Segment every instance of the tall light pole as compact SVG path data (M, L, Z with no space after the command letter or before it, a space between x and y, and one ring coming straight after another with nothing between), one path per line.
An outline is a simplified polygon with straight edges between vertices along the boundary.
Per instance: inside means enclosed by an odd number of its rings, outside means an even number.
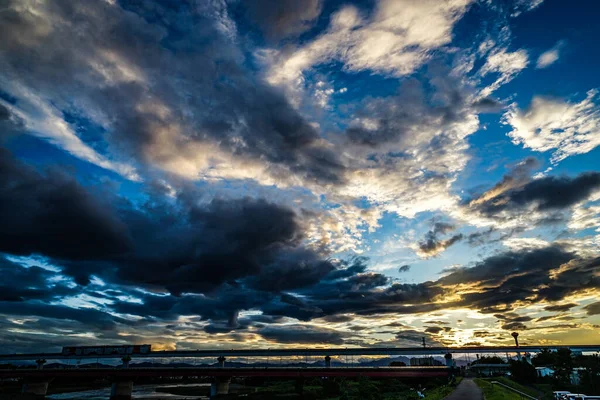
M511 336L512 335L515 341L515 344L517 348L517 357L520 362L520 352L518 348L519 348L518 337L519 336L518 332L512 332Z

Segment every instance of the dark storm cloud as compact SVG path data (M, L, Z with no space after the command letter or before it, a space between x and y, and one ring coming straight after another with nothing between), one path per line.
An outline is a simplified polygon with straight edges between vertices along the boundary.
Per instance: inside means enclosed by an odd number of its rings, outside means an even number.
M175 321L181 315L198 316L211 322L202 329L210 333L242 329L257 322L237 318L239 310L262 309L272 322L284 315L306 320L319 316L339 314L341 308L366 313L373 307L368 298L380 296L389 309L396 309L393 303L417 300L428 293L417 285L396 285L384 290L377 289L388 283L388 278L380 274L366 272L366 259L360 258L337 264L302 246L303 229L294 212L261 200L243 199L227 201L215 200L207 204L197 203L195 192L183 191L176 199L164 199L159 191L152 193L152 200L135 206L123 199L88 192L65 174L41 174L3 151L1 198L7 214L13 210L9 225L4 225L5 232L21 232L18 255L44 254L63 269L62 273L73 276L77 282L88 286L89 302L118 313L136 315L162 322ZM49 318L74 320L99 329L115 329L116 319L98 310L89 311L97 322L92 322L79 310L28 302L26 306L0 312L40 316L47 305ZM103 293L88 283L93 274L112 284L124 284L168 291L175 295L155 295L136 293L119 286ZM28 291L8 292L12 300L38 298L48 300L47 293L31 290L34 285L32 276ZM51 252L37 239L58 226L61 230ZM103 244L116 243L114 250L100 252L95 248L99 233L104 233ZM81 235L81 226L98 224L90 238ZM280 291L297 289L309 296L304 300ZM70 221L76 214L77 224L51 225L44 221ZM10 241L4 241L0 250L17 253ZM120 301L118 297L126 295L137 298L139 302ZM14 210L24 211L29 219L14 217ZM324 311L316 303L327 302L328 309ZM53 206L45 208L32 206L39 203ZM111 301L105 308L99 300ZM77 250L69 248L72 243L78 244ZM182 295L185 293L201 293L205 295ZM344 304L348 299L355 303L348 306ZM32 267L30 273L41 272Z
M512 330L510 331L517 330L526 330L527 328L528 327L524 324L520 322L508 322L510 323L503 324L501 327L502 329L507 330Z
M428 152L444 152L449 150L444 146L444 134L439 133L452 128L455 124L464 122L472 113L471 105L467 103L468 94L462 83L452 78L446 67L437 62L431 62L428 67L426 84L414 78L410 78L401 84L395 95L376 98L365 98L355 112L355 120L346 130L347 137L351 143L362 146L371 147L388 146L392 144L402 148L412 146L422 141L428 142ZM371 122L366 125L361 123L362 118Z
M468 244L471 246L479 246L488 243L490 237L495 231L494 227L490 227L490 228L484 231L476 232L469 234L466 239Z
M347 281L347 284L352 286L353 289L357 289L366 290L375 288L383 286L387 284L389 279L385 275L377 273L364 273L366 274L361 274L350 277Z
M559 329L573 329L580 328L581 324L574 323L572 324L558 324L546 326L536 326L528 328L528 330L538 330Z
M280 297L281 302L284 303L301 307L306 307L306 302L300 298L287 293L283 293Z
M155 192L151 201L134 206L124 200L91 194L64 174L43 174L15 160L3 151L0 199L12 210L28 211L20 220L1 207L11 225L4 225L5 233L23 232L18 248L9 240L0 242L2 252L12 252L16 248L24 255L48 252L38 237L53 228L44 221L68 221L77 214L77 225L63 224L52 253L53 263L63 268L62 274L72 275L81 283L87 283L90 275L95 275L112 284L113 292L96 298L112 301L105 307L116 313L136 315L156 321L173 322L180 316L199 316L210 324L198 327L208 332L225 332L288 317L306 321L316 318L357 315L425 313L452 307L467 307L486 312L509 311L514 302L557 302L578 291L600 287L596 272L600 264L600 259L582 259L560 246L506 252L489 257L469 268L457 269L437 281L414 284L389 283L387 276L366 271L367 260L360 257L340 263L329 260L303 246L303 228L298 216L291 210L261 200L245 199L197 203L195 191L185 189L175 198L165 199ZM85 316L84 311L39 303L30 303L11 309L6 306L0 311L13 315L41 315L48 305L48 318L76 320L109 330L124 322L98 310L95 322ZM118 243L124 239L128 245L101 254L81 238L79 227L100 224L94 232L105 232L104 243ZM456 301L445 303L438 301L459 285L473 287ZM116 284L137 286L171 292L167 296L137 293ZM237 317L240 310L260 310L269 321L263 322ZM33 290L13 294L12 299L48 299L44 293ZM28 288L41 287L45 272L32 269ZM504 324L511 328L527 320L503 312ZM454 228L449 224L439 223L431 229L434 234L447 234ZM140 303L120 301L118 296L128 294ZM92 297L100 288L90 286L87 291ZM76 251L68 248L72 240L80 246ZM51 208L35 207L31 204L53 204ZM27 196L20 190L28 188Z
M535 160L527 159L490 190L478 198L469 201L469 210L477 212L489 218L510 218L510 214L518 214L528 207L533 206L538 211L546 213L546 218L539 223L550 223L562 220L561 216L557 213L589 198L592 193L600 188L600 172L586 172L575 177L559 176L549 176L531 180L528 175L531 169L538 165Z
M344 343L344 334L341 332L315 326L305 325L287 325L278 327L267 327L259 330L257 333L269 341L280 343L296 343L319 344L329 344L340 345Z
M504 314L496 314L493 316L503 321L518 322L527 322L532 320L534 318L532 318L528 316L521 316L515 313L508 313Z
M162 2L121 1L116 6L105 2L70 2L52 1L37 5L35 14L19 7L20 1L12 1L4 6L0 19L1 51L5 73L19 77L22 87L32 87L44 98L52 98L54 107L102 128L110 149L121 160L130 160L132 156L143 165L159 166L175 172L182 163L195 170L202 152L188 150L191 146L209 144L238 160L264 164L271 175L284 180L290 175L313 181L337 183L343 180L344 168L335 153L321 144L319 134L288 102L283 94L265 84L247 65L225 8L213 2L183 3L176 6ZM17 103L26 101L16 88L6 87Z
M9 119L11 115L10 111L6 107L1 104L0 105L0 121L3 121Z
M400 272L401 273L410 271L411 267L410 265L403 265L399 267L398 272Z
M600 302L596 302L588 305L583 308L586 312L588 316L600 314Z
M130 321L116 319L117 324L113 325L108 321L100 323L100 327L96 326L94 321L89 321L72 314L59 314L50 306L48 316L31 314L27 315L9 314L4 318L0 318L0 329L3 333L0 337L0 344L3 353L60 352L62 346L131 344L132 343L156 343L160 341L160 333L164 333L166 329L148 326L150 321L142 320L132 325ZM82 309L80 313L89 313L91 318L99 318L104 319L105 315L99 314L96 310ZM134 329L136 334L129 333L129 329ZM113 318L109 314L107 318Z
M600 287L594 274L599 265L597 260L573 260L567 268L550 278L549 273L562 263L571 260L574 255L559 248L550 248L508 253L488 258L470 269L460 270L438 281L419 284L394 284L388 287L382 287L386 282L375 274L360 272L361 268L348 264L331 272L315 284L299 289L300 298L283 292L280 296L245 285L245 280L222 285L204 295L171 295L129 294L140 299L142 303L117 302L107 307L114 312L141 316L145 319L163 323L177 320L179 316L199 316L210 324L195 327L209 333L223 333L255 326L266 339L287 343L296 342L319 342L323 340L344 340L340 337L331 337L330 332L289 331L271 326L285 316L307 321L319 317L331 322L348 322L352 320L351 314L367 315L397 313L420 313L455 307L469 307L485 312L518 301L556 301L576 291ZM454 286L456 282L474 285L475 291L463 295L463 299L457 302L439 303L433 302L449 290L439 288L440 283ZM503 321L503 329L523 329L530 317L509 313L495 315ZM64 308L56 309L52 306L44 317L74 320L93 326L98 323L83 318L80 311L64 315ZM40 303L32 307L12 309L1 308L0 312L15 315L40 315L47 306ZM116 324L124 324L99 311L94 317L103 329L115 329ZM239 310L262 309L261 320L248 317L237 318ZM480 274L487 277L482 282ZM345 272L349 268L354 274ZM120 291L114 295L127 293Z
M205 332L209 334L228 333L235 329L226 325L216 325L210 324L212 325L208 325L203 328L204 332Z
M96 259L126 252L131 248L131 239L128 234L126 226L107 210L107 205L91 195L71 177L59 170L50 170L43 174L15 159L7 150L0 148L0 234L0 251L19 255L42 254L50 257L76 259Z
M317 255L306 251L295 253L299 248L303 233L292 211L261 200L243 199L231 201L216 200L204 207L192 206L186 209L174 209L167 205L146 208L143 212L130 210L122 216L136 238L135 251L115 261L118 268L118 278L131 283L164 286L173 293L205 291L227 281L259 274L263 267L273 269L281 260L282 266L289 274L295 267L300 277L304 263L316 262ZM287 287L294 287L294 283L290 280Z
M283 259L279 259L277 263L266 266L260 275L250 280L250 285L259 290L274 291L281 291L300 288L313 285L317 283L328 274L335 269L332 263L324 260L316 259L314 254L306 254L305 260L309 261L298 262L298 257L293 255L289 260Z
M510 194L509 201L514 204L521 205L536 203L538 210L544 211L548 210L565 208L589 198L590 194L600 187L600 172L586 172L574 178L564 177L548 177L537 179L527 184L523 189Z
M358 257L354 257L347 261L342 261L343 268L333 271L327 276L328 280L334 280L338 279L349 278L355 275L360 274L366 272L368 264L368 258L360 256Z
M496 194L501 193L512 188L523 186L531 180L530 176L535 169L539 167L539 161L533 157L528 157L511 168L509 172L503 176L502 180L496 184L489 190L485 194L492 196Z
M322 0L306 0L302 1L292 0L282 0L274 2L269 0L247 0L242 3L247 9L247 14L260 28L263 31L267 38L275 40L299 34L309 29L313 25L313 21L319 16L322 8Z
M545 311L560 312L564 312L569 310L574 307L578 306L578 304L574 303L569 303L565 304L560 304L543 307Z
M595 271L600 265L600 259L580 259L574 253L554 244L544 248L510 251L489 257L470 268L460 268L435 282L449 289L453 286L460 284L473 287L470 292L462 294L459 304L485 312L511 311L515 302L535 303L545 301L559 301L568 296L584 290L600 288L600 280Z
M442 327L435 327L431 326L433 327L427 327L425 330L425 332L434 334L438 334L443 331L444 331L444 328Z
M349 322L353 320L354 320L354 318L350 316L346 315L330 315L322 318L324 321L334 323L340 323Z
M0 143L9 139L23 130L23 121L15 115L11 113L9 109L1 103L2 97L2 89L0 86Z
M274 326L292 318L307 321L317 318L334 323L350 322L356 313L365 317L429 312L454 307L469 307L487 312L510 308L514 302L558 301L580 290L598 288L598 260L582 260L562 248L505 253L483 260L471 269L456 271L437 282L393 285L385 275L368 272L364 258L340 263L305 245L303 220L292 210L263 200L247 199L206 201L199 192L184 186L173 199L162 193L140 193L135 203L103 193L91 192L59 170L41 171L25 166L0 149L0 252L22 255L42 254L80 285L74 288L50 282L55 275L34 266L28 269L8 263L0 265L0 314L17 318L34 315L36 321L24 321L22 328L61 335L60 345L136 340L149 333L171 335L180 327L205 333L255 332L265 339L282 343L344 343L344 334L320 328L300 325ZM28 95L53 101L49 106L59 117L69 115L70 126L89 125L101 133L97 141L77 131L81 139L112 160L133 162L145 179L156 166L172 172L190 167L192 177L205 154L222 153L243 164L259 163L274 180L343 184L346 169L335 151L323 143L318 130L288 103L284 95L257 77L242 36L237 34L218 2L169 2L151 1L85 2L51 1L34 3L32 13L18 0L5 2L0 17L0 77L13 101L7 103L28 115ZM432 72L431 88L409 80L394 97L364 100L356 116L374 119L379 126L374 132L357 123L346 131L349 142L368 148L396 144L409 147L422 131L437 132L419 140L431 155L456 151L449 134L438 134L476 112L490 111L498 106L490 98L471 104L465 95L440 80L441 74ZM559 178L535 187L516 170L513 178L501 181L509 209L535 203L539 210L556 210L585 198L598 186L592 178L562 182ZM241 4L270 40L288 37L305 32L320 13L321 1L253 1ZM441 251L464 237L460 234L445 238L454 228L440 223L424 241L423 252ZM47 303L75 293L84 293L98 309L77 308ZM461 284L474 287L459 301L443 302L446 295ZM424 332L406 331L397 334L397 340L420 342ZM16 116L8 108L0 105L0 124L14 124ZM112 290L100 290L89 282L92 274L104 280ZM73 339L60 332L94 332L97 337ZM431 172L425 179L447 183L447 175ZM24 336L6 333L0 343L17 342ZM519 317L506 317L503 324L523 324ZM137 322L114 315L118 313L143 317ZM136 335L118 332L121 326L136 328ZM574 260L565 270L549 272L569 260ZM242 310L263 311L262 315L243 316ZM482 214L497 203L481 203ZM193 322L179 324L181 316L193 318ZM43 337L44 342L56 346L55 338ZM241 333L229 336L241 340ZM592 304L586 311L596 313Z
M211 334L220 333L226 333L230 332L234 330L238 331L247 329L253 322L249 320L244 320L240 321L238 315L237 311L230 316L229 320L225 322L211 323L205 326L204 326L203 330L207 333Z
M552 282L547 283L539 289L539 298L555 302L563 299L570 294L579 292L588 289L596 289L600 288L600 277L597 272L600 267L600 257L595 258L583 259L576 258L566 265L569 267L552 277Z
M484 260L477 263L473 267L456 269L450 274L437 281L439 283L445 285L454 285L464 283L478 283L489 286L498 285L503 283L508 278L531 272L547 271L556 268L574 258L574 254L566 251L559 247L549 247L545 248L519 251L510 251L489 257Z
M444 251L449 247L463 239L463 234L457 234L447 239L439 240L429 237L424 241L419 243L419 248L420 252L428 256L433 256L438 254Z
M63 305L52 305L40 302L6 302L2 301L0 304L0 314L15 316L36 316L49 319L66 320L72 321L102 331L114 330L118 327L116 322L130 324L128 321L111 315L102 311L88 308L74 308Z
M391 322L393 323L389 323L383 326L390 327L404 327L405 325L401 323L397 322Z
M181 316L198 316L209 323L197 328L212 333L243 329L253 325L275 340L292 340L293 335L269 330L259 324L275 322L283 316L305 320L340 315L406 314L430 312L446 308L467 307L487 312L510 309L514 302L558 301L578 291L600 287L596 272L600 264L600 259L580 259L573 253L555 244L545 248L506 252L488 258L469 268L458 269L437 281L417 284L391 284L383 274L367 272L365 258L335 263L304 247L302 223L293 211L261 200L245 199L197 203L195 191L184 190L175 198L165 199L155 193L151 201L134 206L122 199L93 195L63 174L43 174L15 160L4 151L2 160L3 182L0 198L15 211L28 204L20 198L41 199L54 205L51 209L33 208L29 213L37 218L25 227L38 227L39 221L69 219L76 210L79 220L97 222L97 206L102 208L104 217L101 226L119 226L116 230L105 229L108 243L118 243L121 237L128 238L128 245L122 250L100 254L93 248L87 258L83 251L61 250L61 241L53 252L53 264L63 267L62 273L78 277L83 284L91 273L112 284L130 285L170 291L167 295L136 294L124 286L112 286L112 303L99 308L122 314L136 315L155 322L174 322ZM77 309L29 300L11 308L5 301L0 308L1 314L43 316L50 319L75 321L102 331L115 331L118 326L132 323L102 311ZM45 248L37 240L37 230L23 230L19 224L30 220L12 218L7 231L32 232L33 241L23 234L22 254L45 253ZM472 286L472 290L462 294L460 300L447 303L439 302L458 285ZM267 322L238 317L240 310L261 310ZM524 319L504 313L506 329L517 329ZM67 224L61 227L61 240L75 236L79 231ZM16 293L13 299L49 299L34 291L25 296ZM29 288L35 288L44 272L33 269ZM451 233L452 226L440 223L431 230L437 233ZM129 292L140 303L119 301L117 296ZM17 189L24 185L37 196L26 196ZM66 206L71 195L81 203L77 207ZM60 190L63 196L45 197ZM88 294L92 295L99 288L90 286Z
M226 284L209 292L204 296L166 296L146 295L141 297L142 304L120 302L113 306L114 312L145 316L167 320L174 320L180 315L199 315L214 322L207 329L212 332L224 332L235 328L230 324L225 324L237 310L261 309L268 320L285 316L307 321L314 318L331 316L332 321L351 321L351 317L337 318L345 309L349 312L367 313L369 309L376 308L381 309L385 306L376 304L379 297L389 310L396 309L395 302L409 302L408 297L419 302L419 297L427 297L427 289L418 289L416 285L399 286L395 285L382 291L376 288L387 284L387 278L379 274L361 273L348 277L339 278L344 269L357 270L352 264L345 267L337 267L319 282L297 290L303 297L299 297L286 293L275 295L276 288L257 288L254 277L250 277L235 284ZM239 324L246 323L240 318ZM412 307L415 311L420 307ZM252 320L248 323L260 322Z
M439 345L441 344L438 339L436 339L430 335L426 332L422 332L414 330L403 330L396 334L395 343L390 343L398 346L413 346L417 343L421 344L424 337L428 345Z
M23 324L11 322L3 317L0 321L0 329L3 333L0 337L0 345L4 354L21 353L48 352L60 352L63 346L94 345L96 346L103 342L97 337L75 337L64 334L64 329L75 330L82 328L80 324L70 324L65 326L63 330L50 328L30 324L29 321L25 322L26 329L32 331L23 331ZM53 334L46 334L42 335L35 332L36 329L42 332L48 332ZM48 319L42 319L42 322L48 322ZM116 343L114 340L109 343L113 345ZM13 330L22 330L17 333Z
M358 124L352 125L347 129L346 134L351 142L366 146L375 147L383 143L400 140L406 140L417 127L422 127L423 122L430 123L437 118L436 111L430 109L426 104L424 91L422 85L416 80L412 79L404 82L396 97L366 99L356 114L359 118L367 118L377 121L377 129L371 129Z
M253 276L250 285L265 291L289 290L313 284L336 268L329 262L302 246L303 229L293 211L261 200L245 199L226 201L217 199L203 206L193 201L194 194L183 193L175 204L155 195L152 201L136 207L122 199L100 198L91 194L65 173L51 171L44 175L16 160L5 149L0 149L0 215L3 223L0 229L0 251L20 255L42 254L52 258L80 283L86 283L92 273L109 280L145 286L163 287L176 294L187 292L197 293L213 289L225 282Z
M357 279L349 279L329 281L326 276L321 282L309 288L299 291L304 297L302 305L296 306L289 304L271 304L263 308L264 313L285 315L304 320L333 315L354 313L361 315L386 314L391 313L407 314L429 312L438 309L443 306L433 303L434 298L442 293L441 289L433 286L431 282L420 284L404 284L396 283L386 287L374 286L373 281L378 285L384 281L379 282L377 277L370 277L367 285L361 284L357 285L356 280L364 282L364 276L359 275Z
M378 289L378 287L384 286L387 282L387 277L381 274L371 273L355 275L347 279L330 281L326 277L323 281L307 290L312 298L327 300L337 299L349 301L355 300L362 301L367 297L376 296L381 298L381 300L387 299L392 302L396 301L401 302L411 299L418 303L421 300L430 298L433 295L426 284L405 284L395 283L388 287Z
M442 325L449 325L449 322L445 321L437 320L430 320L432 321L428 321L424 322L427 324Z
M509 230L504 233L500 233L500 231L493 227L491 227L486 230L472 233L466 236L466 240L469 245L474 247L479 246L483 246L504 241L506 239L511 237L517 233L523 232L526 228L520 227L514 228ZM496 233L500 234L495 237L492 236Z
M442 239L438 236L444 235L454 230L455 226L447 223L437 222L430 231L428 231L423 240L419 243L418 248L420 254L428 257L435 256L444 251L449 247L463 239L463 234L456 234L446 239Z
M242 319L237 316L240 310L260 309L266 304L276 300L277 296L267 292L259 292L244 288L242 285L229 285L225 284L205 295L183 295L179 296L167 295L136 295L140 302L118 302L111 306L112 310L118 313L137 315L161 320L175 322L179 316L197 316L199 320L210 320L214 326L227 326L230 330L242 325L246 326L252 324L253 321L260 322L276 322L280 316L263 316L257 319Z
M433 235L446 234L457 228L452 224L441 222L436 222L433 227L429 234Z
M489 113L493 113L501 111L504 107L504 104L492 98L487 97L478 100L473 103L472 107L479 112Z
M549 315L551 316L547 316L541 317L536 319L536 322L541 322L549 320L568 321L576 319L575 317L567 315Z
M23 267L0 256L0 275L2 279L0 282L0 301L23 301L35 299L40 300L50 300L59 299L64 296L74 293L68 286L61 283L50 283L49 279L56 277L57 273L35 266L27 267Z
M351 263L343 263L324 277L319 282L308 287L295 290L301 297L294 296L286 293L264 302L261 306L264 314L278 316L286 316L306 321L316 318L334 318L330 321L338 321L336 316L352 313L367 315L374 313L404 312L411 313L430 311L436 306L429 304L420 304L407 306L403 303L415 303L428 302L440 291L426 284L422 285L398 284L383 288L388 282L388 278L383 275L374 273L364 273L364 258L357 258ZM345 316L340 321L350 321L351 317Z

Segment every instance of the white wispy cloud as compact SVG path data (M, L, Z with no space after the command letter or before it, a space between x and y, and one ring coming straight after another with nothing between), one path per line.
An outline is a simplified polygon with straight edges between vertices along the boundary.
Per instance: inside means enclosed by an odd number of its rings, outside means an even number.
M521 71L527 67L529 61L528 52L522 49L510 53L507 48L501 48L491 52L482 68L480 69L479 74L483 77L493 74L499 75L496 80L481 91L481 96L488 96L500 87L514 79Z
M84 142L64 119L60 111L47 101L33 91L15 82L7 83L3 87L10 87L13 93L19 94L20 101L14 105L0 100L0 105L3 105L23 123L23 127L26 132L46 140L76 157L101 167L118 173L132 180L139 180L140 178L133 166L113 161L109 159Z
M556 62L559 58L559 53L557 49L551 49L541 54L538 59L536 64L536 68L541 69L545 68Z
M537 60L536 67L538 69L542 69L547 67L555 63L560 57L560 51L563 46L563 42L559 42L552 48L546 51L539 56Z
M544 240L538 238L530 237L516 237L512 238L509 238L501 242L507 247L514 251L520 251L528 249L532 249L541 248L547 247L550 243Z
M408 75L429 59L431 51L451 42L453 24L464 14L471 0L452 0L441 2L434 0L412 1L380 0L372 17L365 19L355 6L345 6L331 17L331 22L326 32L314 40L290 53L270 54L272 65L266 79L272 84L283 86L293 86L303 82L302 72L313 66L333 60L341 61L346 69L353 71L371 70L379 73L400 76Z
M574 103L558 99L538 96L534 97L528 109L521 111L514 103L511 108L503 117L504 122L514 128L508 134L515 144L521 144L525 147L540 152L553 151L551 162L555 164L573 155L587 153L600 145L600 111L596 103L598 90L589 90L584 100Z
M596 206L597 207L592 207L577 209L568 225L570 229L580 230L587 229L591 229L595 228L597 232L600 231L600 207Z
M581 206L575 208L567 225L569 229L577 231L588 229L594 229L600 234L600 205L592 205L587 207Z
M523 12L527 12L535 9L541 5L545 0L516 0L513 5L513 10L512 17L517 17L523 13Z

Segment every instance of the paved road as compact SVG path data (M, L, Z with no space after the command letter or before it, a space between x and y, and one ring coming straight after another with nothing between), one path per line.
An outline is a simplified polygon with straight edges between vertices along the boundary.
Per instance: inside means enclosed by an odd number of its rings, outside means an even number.
M481 390L472 379L468 378L464 378L453 393L446 397L444 400L483 400L483 394Z

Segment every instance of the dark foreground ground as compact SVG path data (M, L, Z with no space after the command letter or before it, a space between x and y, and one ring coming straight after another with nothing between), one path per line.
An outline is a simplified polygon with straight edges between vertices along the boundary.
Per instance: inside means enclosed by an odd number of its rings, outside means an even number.
M471 379L468 378L463 380L451 394L444 399L449 400L483 400L483 392L475 382Z
M316 378L302 381L294 380L251 380L232 382L229 395L219 396L218 399L266 399L346 400L415 400L420 399L419 392L425 395L428 400L441 400L451 393L456 389L456 383L448 384L447 379L429 379L413 380L389 379L368 379ZM166 393L165 399L173 399L172 395L178 395L177 399L204 399L208 398L210 386L176 384L155 387L155 393L149 399L156 400L160 398L160 393ZM0 400L32 399L36 397L24 397L19 394L20 386L17 381L11 384L0 386ZM77 391L89 389L98 389L99 382L89 387L73 384L62 387L53 384L53 389L49 394L72 392L70 399L77 399ZM135 396L135 400L142 400L145 396L139 397ZM104 388L108 387L104 381Z

